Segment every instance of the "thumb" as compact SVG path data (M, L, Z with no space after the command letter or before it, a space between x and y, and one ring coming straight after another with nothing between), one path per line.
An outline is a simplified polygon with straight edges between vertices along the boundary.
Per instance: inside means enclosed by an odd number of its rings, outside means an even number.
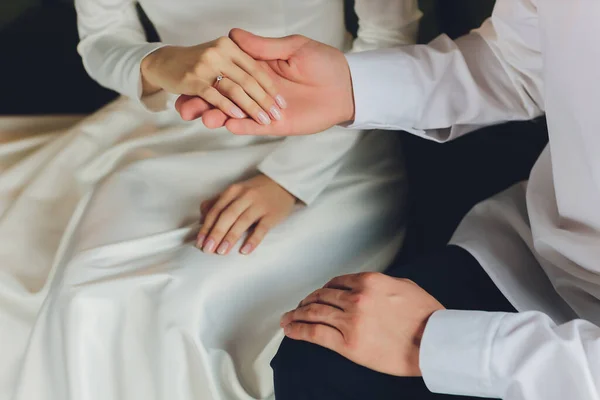
M301 35L294 35L281 38L269 38L258 36L239 28L235 28L230 31L229 36L241 49L254 59L267 61L274 60L287 60L298 50L311 40Z
M182 95L178 97L175 103L175 108L180 115L183 120L187 121L191 121L201 117L205 113L213 108L211 105L201 98L194 96Z

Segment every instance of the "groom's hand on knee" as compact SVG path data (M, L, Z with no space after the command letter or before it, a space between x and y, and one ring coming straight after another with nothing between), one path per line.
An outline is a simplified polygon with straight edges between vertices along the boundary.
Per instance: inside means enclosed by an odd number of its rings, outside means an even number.
M419 357L420 342L428 319L435 312L444 308L440 303L412 281L390 277L380 273L361 273L335 278L322 288L314 292L301 302L298 308L285 314L282 318L281 325L289 338L314 343L330 349L359 364L379 372L400 376L420 376Z

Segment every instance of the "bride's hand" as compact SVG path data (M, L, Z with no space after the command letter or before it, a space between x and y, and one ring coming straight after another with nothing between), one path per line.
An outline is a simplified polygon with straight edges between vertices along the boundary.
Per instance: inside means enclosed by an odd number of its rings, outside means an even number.
M286 106L285 100L278 94L277 89L267 72L252 58L245 53L229 38L223 37L211 42L191 47L167 46L159 49L149 55L142 61L141 68L144 95L149 95L162 89L170 93L199 96L231 118L244 118L248 115L261 124L268 125L272 119L280 120L282 116L280 109ZM224 76L215 89L215 84L219 75Z
M244 233L251 230L245 242L242 246L240 252L246 255L254 251L264 238L268 231L289 216L293 210L296 201L295 197L265 175L261 174L251 179L231 186L216 198L202 202L201 209L204 221L197 238L197 247L208 253L228 254Z

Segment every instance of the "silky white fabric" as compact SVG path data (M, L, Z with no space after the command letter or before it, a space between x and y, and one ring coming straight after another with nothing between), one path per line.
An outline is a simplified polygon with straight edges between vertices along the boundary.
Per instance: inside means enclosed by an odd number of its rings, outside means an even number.
M144 55L161 44L146 44L130 0L77 0L81 42L79 49L91 77L133 99L121 98L83 120L0 119L0 331L0 400L96 400L130 399L227 400L272 398L273 386L269 363L282 337L278 324L280 314L296 305L300 299L335 275L364 270L381 270L390 262L402 243L405 176L393 133L350 133L338 127L324 134L294 139L236 137L223 130L207 131L200 122L182 122L172 107L173 96L161 94L152 99L139 99L139 64ZM224 0L141 1L165 43L192 44L216 38L236 26L261 34L282 35L299 32L345 49L348 36L343 26L342 1ZM305 202L290 218L273 230L252 256L241 256L235 251L227 257L203 254L192 243L201 201L217 194L231 184L254 175L258 170L268 175ZM413 1L379 0L380 6L360 11L365 34L356 47L368 48L402 44L413 40L419 15ZM394 18L380 16L391 9L399 11ZM166 111L150 114L143 106ZM372 20L384 21L379 32Z
M471 251L520 314L449 311L436 312L428 323L422 343L421 366L427 386L434 392L519 400L597 400L600 396L600 269L600 196L599 192L600 74L600 2L588 0L553 1L539 0L498 0L492 17L478 30L454 42L442 35L428 46L414 46L349 55L357 105L355 127L403 129L436 141L447 141L486 125L512 120L525 120L547 113L550 143L537 162L527 183L520 184L477 206L463 221L451 242Z

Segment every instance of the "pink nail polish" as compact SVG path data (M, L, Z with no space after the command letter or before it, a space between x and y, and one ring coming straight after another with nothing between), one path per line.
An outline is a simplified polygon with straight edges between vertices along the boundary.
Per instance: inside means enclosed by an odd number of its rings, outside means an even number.
M262 111L258 113L258 118L261 123L265 125L269 125L271 123L271 119L268 116L264 111Z
M224 255L226 254L228 250L230 245L229 244L227 241L223 241L216 252L220 255Z
M245 244L240 251L242 254L247 255L252 251L252 245L250 244Z
M234 106L231 110L231 113L234 117L242 119L246 117L245 113L239 108Z
M276 106L272 106L270 110L270 112L274 119L278 121L282 119L282 115L278 108Z
M202 248L203 242L204 244L205 236L206 235L199 235L197 239L196 245L198 248Z
M213 239L209 239L205 244L203 247L204 252L208 253L212 253L214 251L216 243L215 242Z
M280 95L277 95L275 98L275 100L279 106L283 109L287 108L287 103L285 99Z

